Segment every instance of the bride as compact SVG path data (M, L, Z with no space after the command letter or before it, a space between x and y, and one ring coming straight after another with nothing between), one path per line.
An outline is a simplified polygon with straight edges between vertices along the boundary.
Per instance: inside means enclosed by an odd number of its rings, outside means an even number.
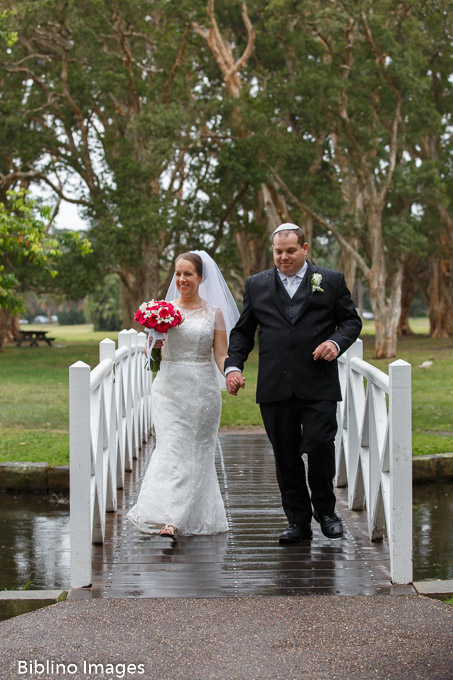
M229 530L215 468L215 449L221 411L220 385L225 386L223 367L227 352L229 333L239 316L236 304L216 264L205 251L194 251L177 256L175 264L175 273L166 298L176 306L185 319L180 326L171 329L162 344L162 364L152 387L152 416L156 434L156 445L143 481L136 505L126 515L140 531L174 538L177 533L184 535L221 533Z

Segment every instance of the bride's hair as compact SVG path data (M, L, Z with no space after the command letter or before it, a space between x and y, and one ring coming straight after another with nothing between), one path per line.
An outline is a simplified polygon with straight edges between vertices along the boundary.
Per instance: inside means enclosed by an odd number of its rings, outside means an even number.
M196 272L202 279L203 275L203 262L201 257L197 254L193 252L189 252L178 255L175 261L175 266L179 260L183 259L187 260L191 262L195 265Z

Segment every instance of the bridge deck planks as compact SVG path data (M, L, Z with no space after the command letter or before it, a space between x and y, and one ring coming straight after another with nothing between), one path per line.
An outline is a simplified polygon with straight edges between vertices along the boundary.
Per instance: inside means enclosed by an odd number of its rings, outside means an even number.
M289 546L281 546L276 539L287 523L281 509L279 491L276 483L272 451L265 435L221 434L216 464L230 526L230 533L216 536L180 537L173 543L170 539L142 534L124 518L128 509L134 502L151 452L151 446L137 461L133 472L127 473L125 488L118 496L118 511L107 515L105 544L93 546L93 579L91 588L70 591L71 598L172 597L237 597L275 595L300 595L313 594L366 595L415 592L411 586L391 586L388 548L386 542L372 543L368 539L365 512L348 512L346 489L337 489L337 508L344 521L346 531L343 539L329 540L322 535L317 524L313 522L314 539Z

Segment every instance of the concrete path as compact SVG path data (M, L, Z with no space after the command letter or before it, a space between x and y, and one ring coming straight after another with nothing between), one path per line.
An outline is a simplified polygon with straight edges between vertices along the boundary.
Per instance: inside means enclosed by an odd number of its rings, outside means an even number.
M0 680L23 678L87 678L103 680L120 677L156 680L306 680L401 680L451 680L453 673L453 606L420 596L363 596L345 597L312 595L299 597L285 597L189 599L112 599L70 600L0 623ZM33 666L34 661L48 665L49 671L38 675ZM19 659L27 663L32 672L19 674Z

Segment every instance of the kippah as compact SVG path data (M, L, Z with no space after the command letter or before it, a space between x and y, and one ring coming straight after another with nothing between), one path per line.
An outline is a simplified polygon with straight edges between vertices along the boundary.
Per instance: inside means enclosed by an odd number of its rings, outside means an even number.
M273 235L281 231L288 230L295 230L301 228L296 225L292 223L284 223L274 230Z

